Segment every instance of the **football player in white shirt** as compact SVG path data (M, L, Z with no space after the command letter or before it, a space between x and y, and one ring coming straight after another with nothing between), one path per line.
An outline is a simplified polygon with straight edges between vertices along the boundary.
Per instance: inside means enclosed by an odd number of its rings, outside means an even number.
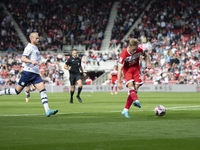
M39 50L37 46L39 43L39 36L37 32L32 32L29 37L31 42L31 43L28 44L24 50L23 55L21 59L21 61L25 63L24 68L21 74L21 77L16 88L10 88L0 91L0 95L18 95L23 89L27 84L32 83L37 89L40 93L41 97L41 101L44 107L46 114L47 118L48 117L57 113L58 112L57 108L56 110L50 110L49 108L47 94L43 81L40 75L39 74L39 65L40 59L41 59Z

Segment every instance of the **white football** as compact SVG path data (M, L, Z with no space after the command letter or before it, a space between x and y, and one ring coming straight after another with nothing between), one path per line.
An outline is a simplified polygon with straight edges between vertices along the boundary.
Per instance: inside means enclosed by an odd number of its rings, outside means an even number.
M155 109L154 111L157 116L161 116L165 115L166 111L166 108L164 106L160 105L158 105Z

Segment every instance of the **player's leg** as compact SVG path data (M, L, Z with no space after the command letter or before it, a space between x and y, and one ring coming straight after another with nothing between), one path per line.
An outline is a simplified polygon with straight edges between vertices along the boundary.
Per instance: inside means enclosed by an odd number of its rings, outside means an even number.
M129 109L131 105L133 102L133 100L130 95L129 95L127 99L127 101L125 107L121 113L127 118L130 118L129 113Z
M79 102L82 103L82 99L80 98L80 94L82 90L82 85L83 87L82 80L80 78L77 82L78 86L78 92L77 97Z
M26 87L25 96L26 94L26 102L29 102L30 92L37 90L36 89L36 88L33 84L29 83Z
M26 72L23 71L21 74L21 77L19 81L17 86L15 87L17 88L8 88L4 90L0 91L0 96L3 95L18 95L23 89L27 82L29 82L28 79Z
M50 110L48 103L47 91L46 90L42 79L40 75L35 75L37 76L33 82L33 83L40 93L41 97L41 101L44 107L47 118L48 117L57 113L58 112L57 108L56 110Z
M1 91L0 92L0 96L3 95L16 95L20 94L20 93L23 89L24 87L18 84L16 87L17 88L8 88Z
M111 93L113 96L113 90L114 84L112 80L111 87Z
M30 87L30 92L37 90L36 89L36 88L32 83Z
M126 104L124 110L123 109L122 113L126 118L130 118L129 113L130 106L131 106L134 100L131 95L132 90L131 92L130 88L131 90L133 86L133 82L129 82L127 86L129 88L129 92Z
M25 93L26 97L26 102L29 102L30 92L30 85L28 85L27 84Z
M131 68L125 72L124 73L125 77L127 82L126 83L127 88L128 86L129 92L126 104L124 110L123 109L122 113L126 118L130 118L129 113L130 106L131 106L133 102L135 107L136 106L140 108L141 108L141 104L139 103L136 91L135 92L134 77L135 69L133 68Z
M128 85L129 90L129 94L133 101L133 105L139 108L141 108L142 105L140 103L138 99L137 92L135 89L135 86L133 82Z
M75 87L76 77L72 74L70 74L70 82L71 86L70 95L70 103L73 103L73 96L75 91Z
M70 103L73 103L73 97L75 89L75 85L71 85L70 98Z
M134 81L134 91L132 95L133 95L134 99L133 105L137 107L141 108L141 105L138 99L137 94L139 88L143 83L141 79L140 73L140 69L139 68L135 68L135 74L133 75Z

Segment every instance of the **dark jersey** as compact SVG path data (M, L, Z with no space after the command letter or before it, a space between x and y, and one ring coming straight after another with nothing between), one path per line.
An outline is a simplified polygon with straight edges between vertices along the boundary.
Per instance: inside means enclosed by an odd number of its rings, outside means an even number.
M69 69L70 73L75 74L80 73L79 67L81 66L81 59L78 57L75 58L71 57L67 60L66 65L67 65L71 66L71 70L70 71Z

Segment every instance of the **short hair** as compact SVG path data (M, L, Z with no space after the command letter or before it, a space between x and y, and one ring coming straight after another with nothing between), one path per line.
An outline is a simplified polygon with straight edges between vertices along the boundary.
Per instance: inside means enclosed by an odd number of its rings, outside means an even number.
M77 49L72 49L72 53L74 51L77 51Z
M129 45L132 46L138 46L139 44L138 40L134 38L131 38L129 41Z
M38 36L38 32L32 32L29 37L31 40L31 36L32 37L37 34Z

